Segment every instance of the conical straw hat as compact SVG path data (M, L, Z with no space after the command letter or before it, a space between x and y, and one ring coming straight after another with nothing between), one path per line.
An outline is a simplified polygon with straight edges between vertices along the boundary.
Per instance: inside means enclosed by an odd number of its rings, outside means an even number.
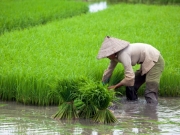
M105 58L106 57L111 55L127 47L130 43L126 41L111 37L107 36L104 40L98 53L97 59Z

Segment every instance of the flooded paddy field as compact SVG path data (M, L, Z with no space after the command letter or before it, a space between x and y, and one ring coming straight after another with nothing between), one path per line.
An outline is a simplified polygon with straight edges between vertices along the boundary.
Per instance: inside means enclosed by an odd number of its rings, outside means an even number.
M147 105L144 98L140 98L138 102L127 102L123 97L120 101L120 104L116 104L111 107L110 108L118 119L118 122L114 124L108 125L94 123L90 121L81 120L67 121L63 120L59 121L53 119L50 117L58 111L58 106L53 106L43 107L24 105L19 103L13 102L6 102L0 101L0 135L16 135L23 134L30 135L34 134L43 135L65 135L69 134L76 135L118 135L125 134L123 135L136 134L152 134L173 135L180 134L180 103L179 98L159 98L159 103L157 106Z

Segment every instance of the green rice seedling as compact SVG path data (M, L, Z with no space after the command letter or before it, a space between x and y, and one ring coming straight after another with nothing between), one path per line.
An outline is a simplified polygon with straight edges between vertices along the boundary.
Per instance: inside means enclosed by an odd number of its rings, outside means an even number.
M68 120L73 119L79 118L78 117L78 115L75 107L73 103L74 102L66 102L62 103L59 107L59 108L58 112L54 115L53 114L53 118L58 120L63 119L67 120L68 118Z
M84 106L80 109L78 114L80 118L87 119L92 119L93 116L97 113L97 109L93 104L89 103L90 104L84 104Z
M108 108L111 102L112 102L115 95L114 91L113 90L109 90L101 84L97 87L99 91L100 92L95 94L97 95L94 95L95 104L98 109L98 110L94 117L93 118L94 121L99 123L110 124L108 123L113 123L117 122L117 120L113 114L112 113Z
M93 116L97 113L98 110L96 106L91 102L84 99L83 101L82 99L83 104L78 110L78 114L80 118L86 119L90 119L94 117Z
M98 110L98 111L93 118L94 121L98 123L102 123L107 124L116 123L118 120L117 119L110 110L106 108L107 109L102 110Z
M1 79L0 86L0 98L1 100L10 101L14 101L16 100L17 86L16 76L12 75L8 76L9 75L5 76L0 76L0 81ZM2 81L3 80L7 83L3 83Z
M89 97L83 96L82 95L82 94L80 90L82 90L80 89L89 82L91 81L93 80L91 80L86 77L81 77L77 79L76 80L76 84L74 84L78 90L78 96L74 101L75 106L77 110L79 117L82 118L87 119L92 118L93 115L97 112L97 108L87 99Z
M56 88L57 92L55 93L58 94L60 98L59 97L60 101L60 104L58 112L54 115L53 114L53 118L58 119L74 119L78 118L77 110L75 105L74 103L75 99L77 99L79 93L78 92L78 79L74 79L70 78L67 80L59 80Z
M79 108L78 113L80 118L89 119L93 117L97 112L97 108L94 104L91 97L91 88L90 86L94 85L93 81L91 80L86 80L83 82L81 82L81 87L79 89L80 94L79 95L79 99L83 102L83 106L82 104L81 108Z
M108 108L110 104L113 100L115 97L115 92L112 90L108 90L107 86L104 86L102 83L90 81L81 86L79 90L81 94L81 98L82 100L85 104L84 111L81 111L80 115L83 115L83 117L88 118L88 117L93 119L95 122L107 124L108 123L113 123L117 121L117 120L114 116L108 109Z
M60 105L63 101L60 94L59 95L59 91L57 91L55 82L54 84L52 84L50 85L51 89L49 89L48 94L47 96L50 103L50 104L55 105Z
M77 98L74 102L75 105L77 110L78 114L79 117L84 119L88 119L93 118L91 117L95 115L97 111L97 107L90 103L85 100L86 99Z
M77 110L79 110L85 105L83 101L78 98L74 100L74 103Z
M17 86L16 91L16 101L25 104L40 105L44 106L46 105L50 105L50 103L47 97L48 93L48 92L50 88L48 85L46 85L47 78L38 78L35 76L19 74L18 79L16 81Z

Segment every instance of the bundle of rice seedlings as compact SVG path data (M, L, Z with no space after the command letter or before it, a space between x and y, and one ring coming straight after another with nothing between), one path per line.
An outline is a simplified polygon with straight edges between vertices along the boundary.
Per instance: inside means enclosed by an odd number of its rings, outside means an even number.
M97 108L92 102L89 98L88 91L88 89L84 89L87 84L91 83L91 80L87 79L89 78L82 77L84 78L80 77L82 78L80 79L78 84L79 88L78 91L79 89L79 94L78 101L80 102L76 103L76 105L78 109L78 114L80 118L88 119L93 117L96 113L97 112ZM79 106L77 105L78 103L79 105Z
M96 106L92 103L90 103L84 102L83 106L79 109L78 113L79 117L86 119L92 118L97 112L97 110Z
M64 119L66 120L69 119L67 120L74 119L78 118L78 113L77 115L76 109L73 103L74 102L66 102L62 103L59 107L59 108L58 112L52 117L57 120Z
M77 90L78 88L76 84L76 81L73 79L67 79L69 80L65 80L59 81L56 89L58 93L61 98L61 104L60 104L58 112L54 115L53 114L53 118L60 120L61 119L74 119L78 118L77 110L74 104L74 100L78 97L78 90Z
M97 101L100 102L97 104L101 104L101 106L97 105L98 110L96 114L94 115L93 120L98 123L101 123L108 124L117 122L117 120L113 113L108 109L109 103L110 105L110 101L107 96L105 100L105 98L101 100Z
M82 86L79 90L81 94L81 99L83 99L88 109L85 110L85 108L84 108L84 112L81 112L81 116L82 115L82 113L85 118L86 116L90 118L92 117L93 121L97 122L98 123L102 123L106 124L111 123L115 123L117 120L113 114L108 108L108 107L113 100L115 96L115 92L111 90L108 90L107 86L104 86L102 83L90 81L88 82L87 82L83 85ZM94 108L94 112L92 113L91 112L93 110L89 108ZM90 115L89 117L90 112L92 114Z
M93 120L98 123L101 123L108 124L117 122L117 120L114 115L108 108L111 102L112 102L114 97L115 97L115 92L112 90L108 90L107 86L104 86L100 84L99 83L96 87L99 91L99 92L95 94L93 98L94 98L95 103L94 103L98 109L97 113L94 115Z

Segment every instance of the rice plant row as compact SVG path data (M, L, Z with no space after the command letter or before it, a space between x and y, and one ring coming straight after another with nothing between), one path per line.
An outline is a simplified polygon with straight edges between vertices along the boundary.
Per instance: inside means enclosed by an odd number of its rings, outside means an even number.
M25 28L42 24L46 24L48 22L55 20L62 20L62 19L85 13L88 11L88 6L84 2L68 0L1 0L0 3L0 34L4 33L9 31L22 29Z

